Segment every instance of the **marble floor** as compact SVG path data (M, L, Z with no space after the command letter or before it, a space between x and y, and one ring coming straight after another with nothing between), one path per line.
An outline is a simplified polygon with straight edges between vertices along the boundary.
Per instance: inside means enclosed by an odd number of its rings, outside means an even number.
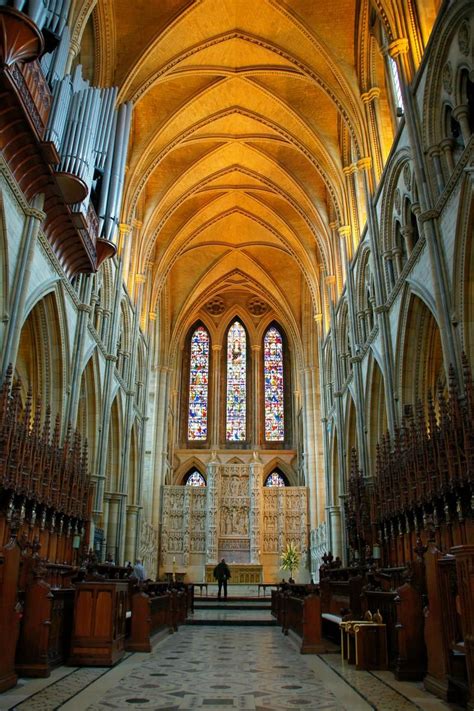
M356 672L342 663L339 654L317 655L299 655L295 638L283 636L278 627L200 626L185 625L172 635L159 635L151 654L127 654L120 664L112 669L61 667L48 680L21 680L17 687L0 695L0 709L14 711L52 711L57 708L66 711L99 711L131 709L173 711L206 709L216 711L239 709L252 711L315 710L333 711L377 709L381 711L444 711L455 708L422 691L421 685L395 682L392 673Z

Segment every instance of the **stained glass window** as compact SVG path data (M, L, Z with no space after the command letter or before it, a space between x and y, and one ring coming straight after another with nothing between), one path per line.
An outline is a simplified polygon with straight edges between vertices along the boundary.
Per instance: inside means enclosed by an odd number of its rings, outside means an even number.
M187 476L186 483L185 481L186 486L201 487L206 487L206 482L202 474L198 470L194 470Z
M283 476L276 470L269 474L265 481L264 486L267 487L285 487L287 484Z
M284 390L283 367L283 345L282 338L279 332L275 327L271 327L267 332L264 339L264 399L265 415L265 439L268 441L284 441Z
M246 439L246 393L247 387L246 354L247 349L245 329L239 321L235 321L229 329L227 339L227 377L226 400L226 441L242 441Z
M209 371L209 335L204 327L200 326L192 334L190 348L189 402L188 421L188 440L206 440L208 432L208 393Z

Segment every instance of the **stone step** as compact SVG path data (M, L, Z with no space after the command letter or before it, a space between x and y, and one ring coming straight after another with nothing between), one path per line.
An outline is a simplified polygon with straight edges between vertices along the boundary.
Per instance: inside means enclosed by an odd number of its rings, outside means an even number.
M198 626L232 626L236 627L247 626L277 626L277 621L265 619L266 620L252 620L244 619L240 620L224 619L198 619L188 618L185 624Z
M203 605L201 604L195 604L194 607L195 612L203 610L208 611L213 610L220 611L224 605L228 609L234 610L241 611L253 611L255 610L265 612L270 612L271 609L270 606L258 605L253 606L251 605L238 604L230 605L227 603L216 603L214 604Z
M204 609L195 607L195 612L186 620L186 624L197 625L218 625L269 626L274 626L277 624L276 620L272 617L269 609L262 609L249 607L242 609L239 607L229 607L226 602L221 602L218 606L211 608Z

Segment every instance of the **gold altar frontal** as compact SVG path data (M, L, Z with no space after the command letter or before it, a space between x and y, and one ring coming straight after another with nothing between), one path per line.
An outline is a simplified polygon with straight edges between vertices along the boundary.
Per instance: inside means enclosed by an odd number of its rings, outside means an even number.
M256 584L262 582L262 576L263 566L258 564L228 564L231 573L230 584ZM205 580L208 583L216 582L213 575L215 564L207 564Z

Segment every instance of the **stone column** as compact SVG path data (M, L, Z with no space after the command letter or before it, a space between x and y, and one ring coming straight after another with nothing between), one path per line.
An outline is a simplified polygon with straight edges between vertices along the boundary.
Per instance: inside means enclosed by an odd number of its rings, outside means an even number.
M216 564L218 555L218 488L219 466L219 461L215 452L212 452L211 459L207 465L207 489L206 512L206 564Z
M119 521L119 513L121 498L119 494L112 493L109 497L108 529L106 535L108 548L113 548L114 552L114 559L117 565L121 563L120 559L119 542L121 532L118 525Z
M87 337L87 331L91 308L88 302L90 301L92 285L92 278L89 276L83 281L81 289L82 302L78 306L78 318L76 324L76 329L73 350L73 356L70 370L69 387L69 394L65 418L65 422L70 422L73 428L76 428L80 391L83 373L82 368L85 344Z
M256 451L254 451L252 460L249 467L249 483L250 505L250 563L260 564L260 552L263 546L262 533L263 497L263 465Z
M382 130L379 112L379 107L380 89L376 86L361 94L361 98L364 103L374 159L375 178L378 182L383 171L384 164L380 139L382 135Z
M168 429L167 424L167 412L170 371L168 367L158 367L156 407L155 432L157 434L155 463L156 469L153 480L152 517L152 522L153 526L158 527L160 522L161 496L161 489L165 482L167 453L166 449Z
M103 404L100 423L101 433L98 444L95 481L97 481L95 499L93 506L93 515L97 518L102 510L105 486L111 408L114 395L114 372L116 360L115 349L116 351L117 336L120 320L120 303L122 292L122 274L123 262L122 255L123 247L130 230L129 226L125 224L120 225L118 258L114 280L114 302L107 346L103 393Z
M314 401L315 375L315 367L307 367L303 372L305 409L304 410L304 447L305 455L304 459L309 496L310 527L314 529L317 524L319 503L318 498L317 473L315 447L316 449L316 432L317 414Z
M130 560L133 564L138 556L137 555L136 547L137 543L137 528L139 511L139 507L135 505L128 505L126 513L126 531L125 536L124 563Z
M32 264L36 242L41 223L44 221L46 215L42 210L44 202L44 194L34 196L31 207L25 210L26 218L21 238L21 242L16 269L12 280L13 288L9 308L9 318L2 347L3 355L1 363L1 371L0 375L2 380L10 362L15 365L24 317L24 307L30 280Z
M341 510L341 506L337 505L328 507L330 532L331 550L334 556L340 556L342 559L344 553L342 529Z

